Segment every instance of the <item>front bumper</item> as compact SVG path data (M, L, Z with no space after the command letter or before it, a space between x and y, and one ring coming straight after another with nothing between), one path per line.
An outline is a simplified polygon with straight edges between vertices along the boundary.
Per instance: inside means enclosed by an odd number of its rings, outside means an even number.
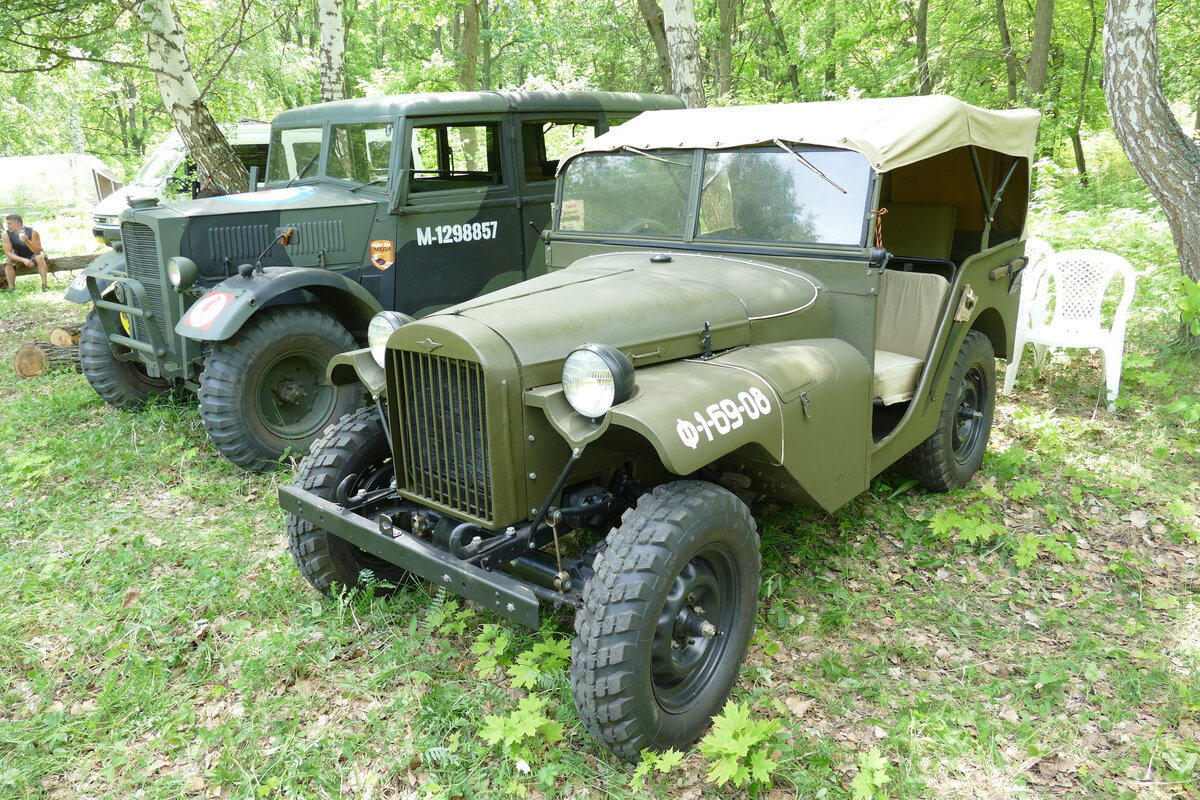
M450 591L471 600L523 625L536 629L539 624L539 600L530 585L503 573L495 572L475 566L437 548L411 533L393 528L386 515L382 521L373 521L349 511L322 497L294 486L286 485L279 488L279 503L285 511L360 548Z

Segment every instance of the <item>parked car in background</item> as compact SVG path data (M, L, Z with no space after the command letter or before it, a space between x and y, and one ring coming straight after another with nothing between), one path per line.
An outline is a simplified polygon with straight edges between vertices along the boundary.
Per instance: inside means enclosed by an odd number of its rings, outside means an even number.
M153 197L163 202L193 199L201 189L196 179L194 165L178 133L172 131L149 155L132 182L105 196L93 209L93 234L100 243L110 246L120 238L120 214L129 207L129 198ZM260 122L225 123L219 126L247 170L256 169L260 181L265 173L268 145L270 138L270 125Z
M985 456L995 405L995 357L1011 355L1020 287L1037 111L986 111L947 97L925 97L650 112L572 152L562 163L548 248L551 273L415 320L384 312L370 324L370 348L335 357L328 376L335 385L361 385L377 403L345 417L315 444L292 485L279 488L293 557L307 581L325 594L359 585L367 574L381 592L415 575L523 624L537 627L542 608L575 610L571 681L580 718L606 749L635 761L644 748L686 747L702 735L736 683L755 623L760 581L759 535L747 501L760 495L835 510L865 490L874 476L896 463L932 491L950 490L969 482Z

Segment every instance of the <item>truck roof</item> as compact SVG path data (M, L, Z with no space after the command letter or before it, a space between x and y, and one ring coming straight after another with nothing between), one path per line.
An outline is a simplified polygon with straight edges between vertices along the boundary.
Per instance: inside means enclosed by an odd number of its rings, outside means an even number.
M1040 113L1031 109L999 111L980 108L945 95L866 99L786 104L650 111L569 152L562 163L581 153L613 151L628 147L636 149L719 149L766 144L778 141L843 148L863 153L879 173L891 170L964 146L973 145L1032 160Z
M507 111L550 112L603 110L609 112L636 113L649 109L682 108L682 101L672 96L630 93L581 91L577 90L546 91L488 90L475 92L424 93L349 99L300 107L281 112L272 123L277 127L293 127L331 119L344 120L382 120L405 116L502 112Z

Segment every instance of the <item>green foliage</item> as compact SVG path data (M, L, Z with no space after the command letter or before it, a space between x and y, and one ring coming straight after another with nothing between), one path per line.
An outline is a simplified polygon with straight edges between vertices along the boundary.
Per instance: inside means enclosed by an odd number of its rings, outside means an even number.
M506 754L515 757L529 757L562 739L565 726L542 713L549 701L541 697L527 697L518 701L516 709L505 715L489 715L484 718L480 736L489 746L499 745Z
M887 774L889 763L875 747L868 752L858 754L857 761L859 770L851 782L851 796L853 800L885 800L888 796L881 788L891 780Z
M641 759L631 776L630 785L632 789L639 790L643 788L646 780L653 772L662 775L666 775L679 766L685 758L685 754L672 748L662 752L656 752L649 750L644 750L641 755Z
M570 662L570 640L562 637L553 637L547 636L537 643L531 648L521 653L507 671L514 685L529 690L537 688L550 688L554 681ZM550 685L542 685L548 681Z
M773 735L781 726L777 719L752 720L750 707L733 701L727 703L721 714L714 718L712 729L700 742L699 751L711 762L705 778L719 787L731 783L738 788L748 785L767 786L778 764L772 759Z

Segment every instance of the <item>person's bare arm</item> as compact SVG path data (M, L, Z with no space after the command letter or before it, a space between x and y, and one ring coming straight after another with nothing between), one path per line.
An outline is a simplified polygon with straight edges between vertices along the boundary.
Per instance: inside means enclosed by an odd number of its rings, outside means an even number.
M31 237L24 239L25 243L33 253L35 255L41 254L43 249L41 244L40 235L36 230L34 230Z

